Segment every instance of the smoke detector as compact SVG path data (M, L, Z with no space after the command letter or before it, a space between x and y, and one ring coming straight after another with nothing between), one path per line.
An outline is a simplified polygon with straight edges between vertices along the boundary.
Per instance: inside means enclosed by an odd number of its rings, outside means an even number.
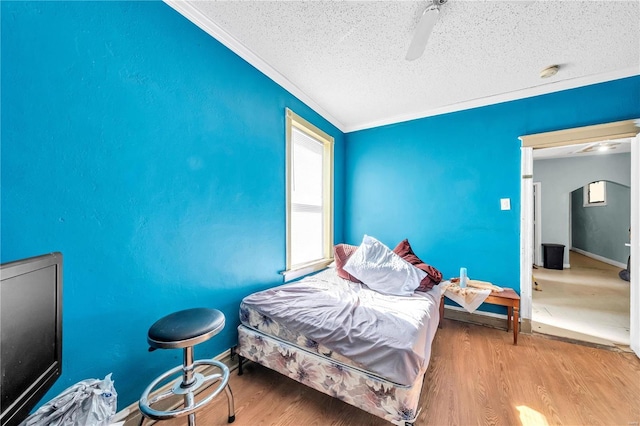
M557 65L553 65L543 69L540 73L540 78L544 78L543 79L551 77L557 74L558 71L560 67Z

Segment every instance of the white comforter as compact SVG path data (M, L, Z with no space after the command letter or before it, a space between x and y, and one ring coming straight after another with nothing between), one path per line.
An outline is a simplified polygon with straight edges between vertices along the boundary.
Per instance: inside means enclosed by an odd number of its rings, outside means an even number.
M276 287L247 296L242 302L294 331L298 332L363 366L369 371L401 385L411 385L427 368L431 350L431 344L439 322L438 306L441 293L438 285L427 293L417 292L410 296L394 296L378 293L361 284L352 283L337 276L335 269L331 268L297 282Z

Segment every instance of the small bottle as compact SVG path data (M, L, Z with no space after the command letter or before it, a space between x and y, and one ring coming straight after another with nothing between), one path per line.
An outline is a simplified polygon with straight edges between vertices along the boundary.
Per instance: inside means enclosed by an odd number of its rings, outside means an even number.
M461 288L465 288L467 285L467 268L463 267L461 267L460 270L460 284L459 284Z

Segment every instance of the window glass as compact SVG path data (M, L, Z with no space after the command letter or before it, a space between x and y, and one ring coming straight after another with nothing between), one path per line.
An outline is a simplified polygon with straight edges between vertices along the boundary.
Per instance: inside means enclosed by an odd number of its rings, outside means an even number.
M287 110L287 268L285 275L290 271L316 264L324 266L332 260L333 234L333 193L333 139L326 134L291 111Z
M291 264L296 265L322 259L323 255L323 144L294 128L292 132L292 164L291 187Z
M591 206L606 205L606 181L597 181L590 183L584 187L584 199L583 206Z

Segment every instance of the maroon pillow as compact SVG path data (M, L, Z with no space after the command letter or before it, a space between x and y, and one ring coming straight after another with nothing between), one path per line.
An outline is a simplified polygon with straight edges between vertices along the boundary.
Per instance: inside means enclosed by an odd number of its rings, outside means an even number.
M361 281L354 277L343 269L348 260L359 247L351 245L345 244L339 244L334 246L334 257L336 266L336 270L339 277L349 280L356 283L361 283Z
M427 274L420 284L416 291L428 291L435 285L439 284L442 279L442 273L435 268L425 263L415 255L407 239L405 239L396 246L393 251L406 261L425 272Z

